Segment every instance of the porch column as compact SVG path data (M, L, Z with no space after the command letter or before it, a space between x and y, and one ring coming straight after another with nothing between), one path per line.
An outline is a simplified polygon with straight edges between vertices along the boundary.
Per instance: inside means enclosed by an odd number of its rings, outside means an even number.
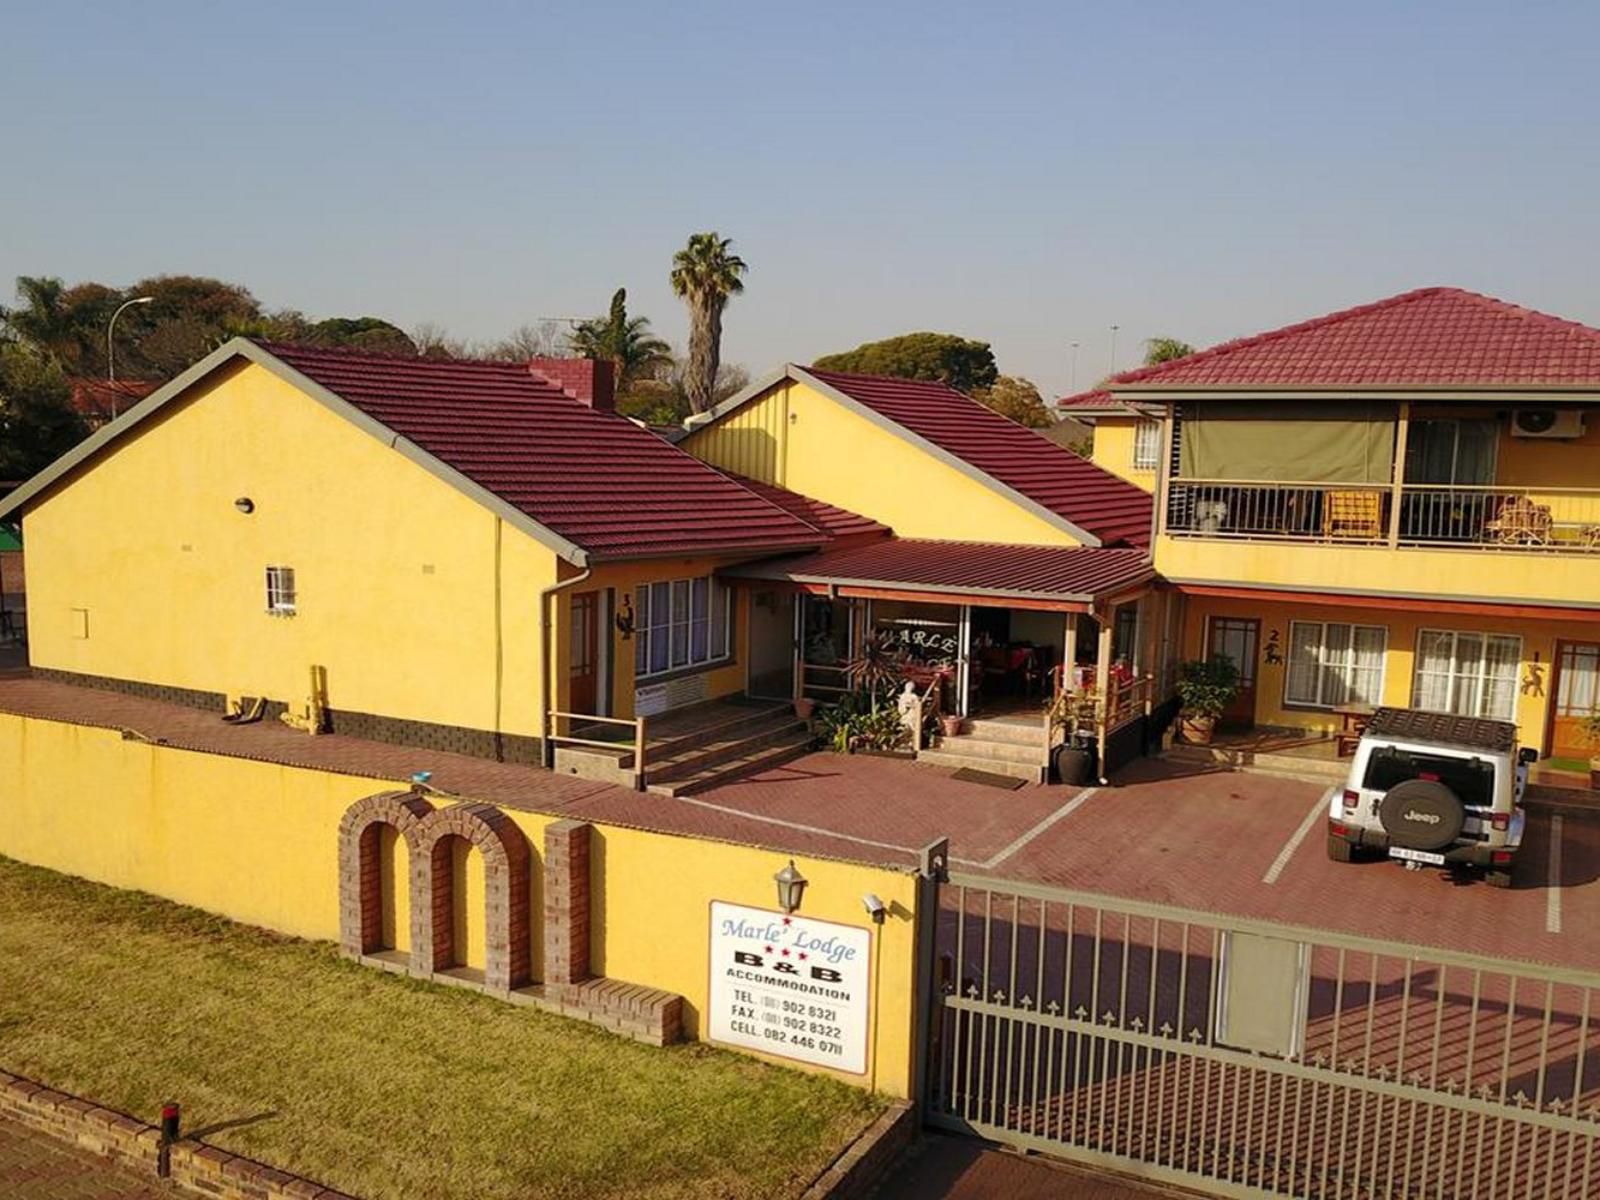
M1391 507L1388 532L1388 541L1391 548L1398 547L1400 531L1403 486L1408 437L1410 401L1401 401L1399 405L1391 486Z
M1099 699L1099 714L1097 722L1097 759L1099 766L1099 777L1102 784L1107 783L1105 767L1110 706L1109 688L1113 638L1116 623L1114 607L1107 607L1100 619L1096 677Z
M1075 690L1074 685L1078 629L1078 614L1074 612L1066 613L1062 669L1060 683L1062 690L1069 692Z
M962 717L968 716L969 698L971 631L970 605L961 605L959 609L958 626L958 637L959 641L956 678L957 695L956 700L956 711Z

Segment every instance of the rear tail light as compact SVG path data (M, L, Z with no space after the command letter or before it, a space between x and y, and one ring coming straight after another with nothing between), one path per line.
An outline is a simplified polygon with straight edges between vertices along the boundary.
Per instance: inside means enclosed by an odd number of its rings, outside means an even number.
M1510 813L1495 813L1491 815L1491 823L1494 830L1503 832L1508 830L1510 825Z
M1328 824L1328 828L1330 835L1340 837L1345 837L1349 835L1350 831L1349 827L1339 822L1330 820Z
M1491 852L1491 863L1494 865L1502 865L1509 864L1513 858L1512 851L1496 850Z
M1347 814L1355 812L1359 806L1360 796L1359 791L1348 789L1344 789L1342 797L1343 809Z

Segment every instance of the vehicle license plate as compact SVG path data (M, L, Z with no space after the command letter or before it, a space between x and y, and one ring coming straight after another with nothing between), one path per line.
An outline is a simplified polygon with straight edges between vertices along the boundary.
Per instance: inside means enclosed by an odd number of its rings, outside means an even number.
M1390 847L1388 852L1391 857L1403 860L1435 865L1443 865L1446 857L1441 853L1430 852L1402 847Z

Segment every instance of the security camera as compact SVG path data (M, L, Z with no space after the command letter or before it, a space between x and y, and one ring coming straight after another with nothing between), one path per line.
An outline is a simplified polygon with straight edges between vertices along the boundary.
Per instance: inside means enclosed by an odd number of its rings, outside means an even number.
M879 897L872 893L867 893L862 898L862 904L874 923L880 924L884 922L887 912L887 907Z

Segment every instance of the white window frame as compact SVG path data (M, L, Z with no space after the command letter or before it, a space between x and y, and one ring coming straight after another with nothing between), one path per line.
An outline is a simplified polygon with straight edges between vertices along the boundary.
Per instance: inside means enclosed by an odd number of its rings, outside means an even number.
M1419 707L1420 678L1423 673L1421 643L1428 635L1447 636L1451 639L1448 693L1453 702L1459 681L1466 678L1473 683L1473 711L1461 714L1452 708L1443 711L1473 718L1516 721L1523 650L1523 638L1519 635L1477 630L1418 628L1413 649L1412 707ZM1484 699L1491 676L1487 672L1489 658L1488 647L1491 638L1514 644L1515 650L1511 660L1513 669L1510 679L1510 712L1502 713L1483 712ZM1463 636L1482 638L1484 652L1480 658L1478 670L1474 676L1460 670L1459 642Z
M1155 470L1159 467L1162 441L1162 420L1153 418L1141 418L1135 423L1132 446L1132 465L1135 469L1146 470Z
M643 582L635 587L634 604L636 614L635 679L641 680L711 667L731 661L733 638L733 589L713 575ZM651 667L652 658L657 654L656 640L666 638L666 650L661 666ZM695 617L697 590L706 598L705 616ZM704 624L704 651L696 654L697 626ZM666 598L666 610L659 611L653 600L660 595Z
M265 569L266 610L270 615L291 616L297 614L297 593L295 567L283 565L268 565Z
M1354 672L1355 667L1356 630L1378 631L1383 637L1374 704L1379 704L1384 693L1388 660L1388 627L1339 621L1291 620L1285 653L1283 677L1283 706L1287 709L1333 709L1335 704L1328 696L1328 680L1335 677L1334 671ZM1290 683L1295 665L1296 627L1316 627L1318 631L1316 663L1317 677L1317 701L1311 701L1290 697ZM1328 649L1328 628L1342 626L1350 631L1342 662L1331 661Z

